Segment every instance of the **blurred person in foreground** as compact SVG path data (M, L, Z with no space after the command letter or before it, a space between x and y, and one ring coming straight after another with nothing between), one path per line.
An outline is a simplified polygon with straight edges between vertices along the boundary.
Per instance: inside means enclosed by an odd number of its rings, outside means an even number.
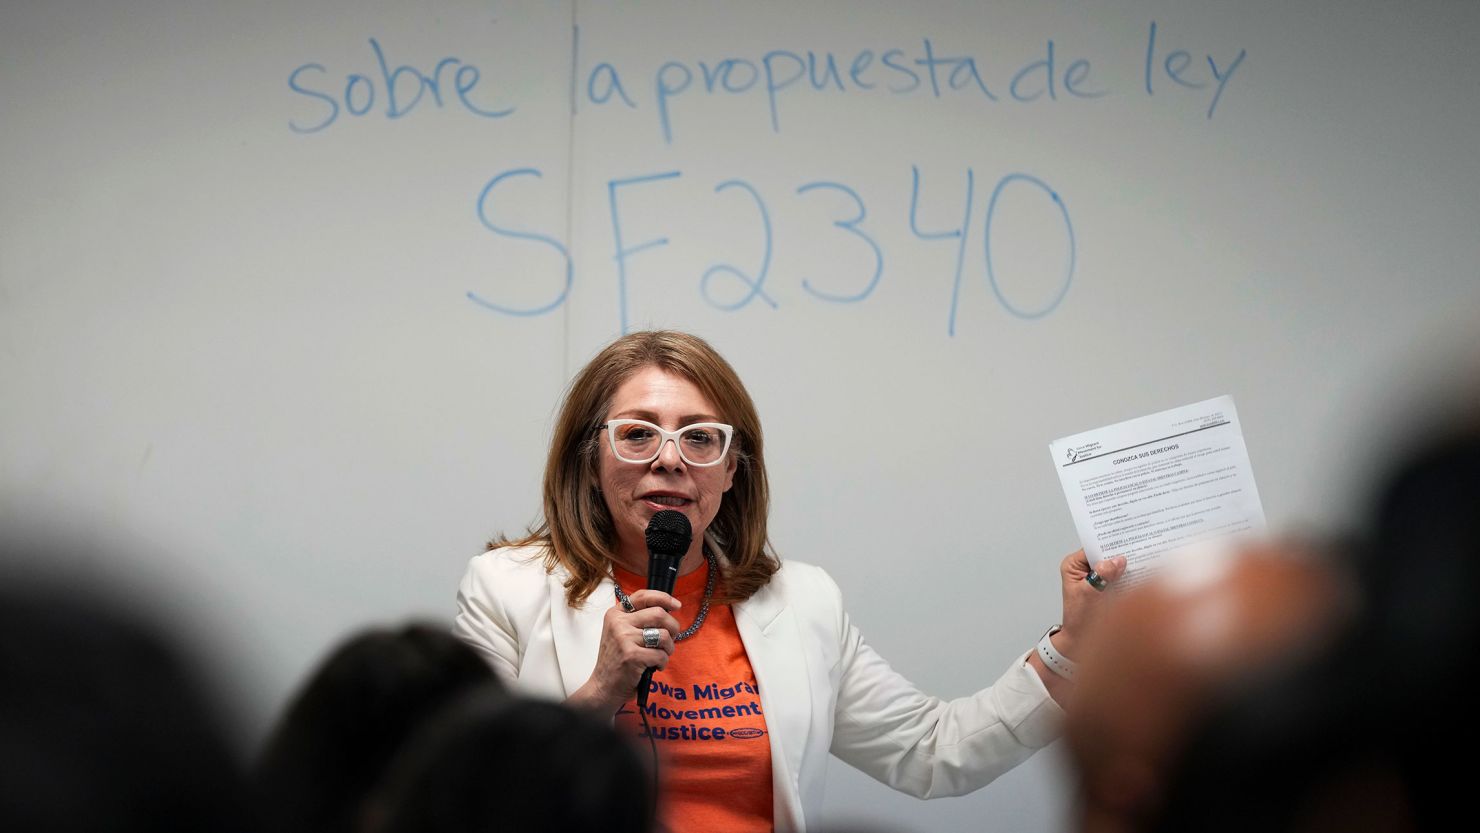
M1085 833L1125 833L1148 830L1161 813L1188 743L1218 702L1284 669L1306 662L1330 645L1350 609L1350 588L1333 567L1328 553L1315 547L1286 542L1233 551L1189 551L1175 556L1157 576L1116 598L1087 641L1066 730L1067 743L1079 790L1077 829Z
M544 479L543 521L524 538L499 541L471 561L459 590L454 631L481 652L517 689L588 709L630 736L651 738L663 758L659 822L672 831L799 831L816 824L829 752L895 789L920 797L960 795L983 786L1055 738L1071 683L1066 671L1107 586L1124 571L1124 558L1105 559L1097 576L1080 551L1062 559L1057 577L1062 599L1061 622L988 686L969 696L946 701L921 691L870 648L847 614L838 587L822 569L795 560L780 561L768 542L769 494L760 417L737 373L706 341L683 332L633 332L608 345L575 376L556 419ZM647 588L647 525L662 511L681 512L692 532L672 595ZM648 667L656 668L644 711L634 701L635 687ZM921 633L922 647L962 635Z
M607 721L557 703L474 689L466 693L425 725L394 763L377 795L365 833L646 833L652 829L650 782L646 766L629 739L620 736Z
M1368 524L1348 561L1359 590L1359 610L1336 642L1318 657L1224 699L1189 741L1154 831L1289 831L1303 833L1400 833L1447 830L1468 815L1474 768L1467 763L1480 740L1474 719L1474 682L1480 675L1480 607L1474 600L1480 556L1480 419L1471 410L1430 431L1400 453L1379 480L1369 503Z
M61 833L200 833L246 833L255 829L242 768L229 741L232 726L222 705L209 695L202 676L149 611L138 610L96 590L80 588L74 576L63 583L33 576L0 575L0 831ZM27 547L22 553L0 541L0 564L47 564L52 553Z
M364 826L368 798L395 757L414 733L434 714L469 690L492 691L500 686L489 666L463 643L447 633L445 627L413 623L397 629L380 628L362 631L342 643L321 663L286 708L254 768L253 779L262 816L276 833L354 833Z

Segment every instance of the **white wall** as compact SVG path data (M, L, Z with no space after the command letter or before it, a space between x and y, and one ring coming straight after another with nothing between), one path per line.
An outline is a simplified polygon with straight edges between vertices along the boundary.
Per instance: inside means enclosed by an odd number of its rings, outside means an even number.
M7 3L0 16L0 489L9 515L119 542L125 564L93 552L62 569L124 575L177 607L242 689L249 734L257 733L333 639L366 622L451 613L452 588L483 537L532 520L549 421L568 376L625 326L680 326L710 338L746 378L766 420L775 497L773 538L782 555L827 566L871 642L925 689L958 696L988 680L1057 618L1056 561L1077 544L1045 447L1054 437L1227 392L1236 398L1267 514L1277 530L1340 523L1347 486L1331 473L1365 429L1366 408L1431 340L1475 320L1480 203L1478 10L1474 3L481 3ZM920 805L837 766L830 811L918 829L1057 830L1066 804L1062 775L1046 755L971 798ZM837 61L839 83L790 78L809 56ZM937 94L922 63L927 43L938 58L970 58L992 101L957 62L937 64ZM414 91L443 59L438 101ZM1049 41L1054 47L1054 97L1041 87ZM384 78L399 66L397 107L392 118ZM860 212L859 234L833 225Z

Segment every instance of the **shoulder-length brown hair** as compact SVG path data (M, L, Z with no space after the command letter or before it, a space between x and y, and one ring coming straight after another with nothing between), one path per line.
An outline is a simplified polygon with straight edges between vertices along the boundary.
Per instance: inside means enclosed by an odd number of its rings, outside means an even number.
M614 525L598 487L598 431L620 385L644 367L657 367L691 381L718 410L718 415L735 428L730 453L738 459L732 487L723 496L719 510L706 531L706 544L726 565L714 596L715 603L742 602L768 583L780 564L766 536L769 496L760 421L752 399L732 367L703 338L676 331L640 331L619 338L594 357L573 380L558 415L545 470L543 492L543 519L520 540L496 539L489 546L544 545L547 568L563 565L571 576L565 583L567 603L579 607L609 573L612 552L616 544Z

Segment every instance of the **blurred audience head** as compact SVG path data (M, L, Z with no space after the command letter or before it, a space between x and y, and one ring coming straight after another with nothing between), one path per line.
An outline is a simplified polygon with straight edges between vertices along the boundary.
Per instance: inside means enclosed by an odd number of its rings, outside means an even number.
M254 772L263 817L280 833L350 833L361 828L367 799L399 750L426 720L464 692L477 688L485 692L499 687L491 668L469 647L440 627L416 624L394 630L380 629L360 633L338 647L320 666L286 708L280 722L266 744Z
M606 721L552 702L511 697L496 698L472 691L426 728L396 763L379 796L366 833L584 833L644 833L652 829L651 771L635 748Z
M1220 699L1317 652L1333 638L1347 606L1345 587L1323 553L1311 546L1287 543L1262 545L1231 553L1191 553L1169 565L1160 575L1115 597L1084 648L1067 722L1067 743L1079 782L1080 829L1092 833L1143 830L1161 807L1175 768L1190 735Z
M149 612L136 610L104 593L82 589L75 578L65 584L39 579L33 569L27 578L0 574L0 830L60 833L244 831L254 829L243 774L229 742L234 728L197 671ZM0 544L0 564L45 564L50 553Z
M1443 431L1416 443L1403 453L1378 486L1369 515L1373 520L1366 547L1356 565L1365 603L1360 634L1401 665L1393 670L1416 675L1427 696L1442 697L1447 705L1470 697L1450 684L1466 678L1474 666L1480 634L1480 607L1475 604L1475 568L1480 565L1480 414L1471 413L1448 424ZM1470 649L1458 657L1448 653L1456 649Z
M1464 764L1480 736L1468 715L1480 651L1480 609L1473 600L1476 564L1480 564L1480 421L1462 419L1406 448L1381 479L1369 507L1369 526L1349 562L1360 589L1361 609L1339 640L1315 662L1295 668L1222 703L1191 740L1156 830L1382 833L1447 829L1466 812L1471 769Z

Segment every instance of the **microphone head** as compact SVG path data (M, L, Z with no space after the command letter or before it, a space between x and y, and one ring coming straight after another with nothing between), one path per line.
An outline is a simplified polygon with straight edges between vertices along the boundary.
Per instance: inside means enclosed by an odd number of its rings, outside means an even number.
M692 538L692 530L689 520L683 513L673 510L663 510L654 514L646 527L645 536L647 547L651 554L669 557L681 557L688 551Z

